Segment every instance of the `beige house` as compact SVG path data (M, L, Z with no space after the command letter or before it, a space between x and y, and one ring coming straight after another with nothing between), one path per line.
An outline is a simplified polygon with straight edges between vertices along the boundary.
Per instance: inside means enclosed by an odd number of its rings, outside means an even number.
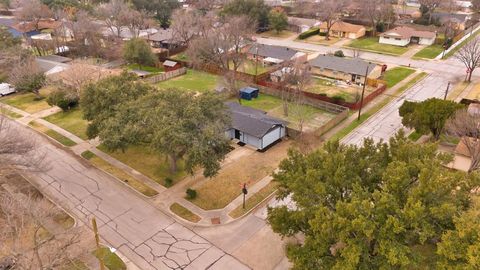
M365 75L366 73L368 78L376 79L380 76L382 71L380 66L376 64L367 62L357 58L351 59L327 55L320 55L316 58L309 61L312 74L336 79L357 84L363 84L365 80Z
M471 160L471 156L467 146L465 143L466 137L463 137L457 145L454 152L454 157L453 161L449 164L448 163L448 167L458 170L462 171L466 171L470 168ZM468 138L469 140L473 140L475 138Z
M380 35L379 43L392 45L399 46L407 46L412 43L415 44L426 45L430 45L434 44L436 37L436 33L428 31L420 31L410 27L404 26L400 26L381 34Z
M330 36L335 37L341 38L356 39L365 36L366 30L365 26L347 23L342 21L339 21L334 23L330 29ZM326 22L323 22L319 27L320 32L322 33L326 33L328 28Z

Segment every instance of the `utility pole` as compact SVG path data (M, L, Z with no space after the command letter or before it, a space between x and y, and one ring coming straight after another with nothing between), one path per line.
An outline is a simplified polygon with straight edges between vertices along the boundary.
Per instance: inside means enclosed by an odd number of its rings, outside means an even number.
M445 93L444 100L448 99L447 98L448 92L449 92L450 84L452 83L448 82L447 88Z
M257 79L258 73L258 43L256 46L255 61L255 83L259 82L258 81Z
M93 217L92 220L92 227L94 232L96 245L97 247L97 251L100 250L100 241L98 231L98 229L95 217ZM106 270L103 260L102 256L98 256L100 267L101 270Z
M361 113L361 112L363 105L364 94L367 82L367 78L370 64L372 63L370 61L367 65L365 75L363 87L361 97L360 104L360 108L359 108L357 121L360 121Z

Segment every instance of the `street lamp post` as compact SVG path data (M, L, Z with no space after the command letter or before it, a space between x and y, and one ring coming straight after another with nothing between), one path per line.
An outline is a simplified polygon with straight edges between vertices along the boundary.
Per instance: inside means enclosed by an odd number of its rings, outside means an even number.
M367 82L367 78L369 69L371 62L369 62L366 68L364 82L361 97L360 104L360 108L359 108L357 121L360 121L361 111L363 106L364 94Z
M243 186L242 190L243 196L243 209L245 209L245 200L246 196L248 193L248 191L246 187L246 183L244 183Z
M447 87L444 97L444 100L448 99L447 98L450 86L451 83L449 81Z

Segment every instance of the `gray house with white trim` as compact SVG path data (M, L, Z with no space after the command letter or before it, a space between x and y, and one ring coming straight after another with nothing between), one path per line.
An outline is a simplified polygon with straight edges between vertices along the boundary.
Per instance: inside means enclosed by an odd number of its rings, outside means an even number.
M229 109L232 121L232 125L226 132L226 136L231 139L235 139L241 142L249 145L259 150L263 150L272 144L286 136L286 122L282 120L269 116L263 111L243 106L235 102L227 102L226 104Z

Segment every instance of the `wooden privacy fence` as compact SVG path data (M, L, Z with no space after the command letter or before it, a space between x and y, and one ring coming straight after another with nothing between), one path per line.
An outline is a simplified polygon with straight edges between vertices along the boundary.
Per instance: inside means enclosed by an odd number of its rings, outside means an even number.
M186 73L187 69L184 67L181 68L173 71L158 74L148 77L147 76L144 80L149 83L155 84L156 83L170 79L174 77L180 76Z
M339 100L329 97L324 94L320 94L303 91L302 94L304 96L314 100L322 101L328 103L341 106L346 107L353 110L358 110L360 107L360 100L354 103ZM376 90L364 97L363 106L364 106L374 99L376 97L383 93L387 89L386 84L379 84ZM282 86L276 83L271 82L267 81L259 81L258 84L275 90L273 92L281 93L282 89ZM377 83L383 82L378 80Z

